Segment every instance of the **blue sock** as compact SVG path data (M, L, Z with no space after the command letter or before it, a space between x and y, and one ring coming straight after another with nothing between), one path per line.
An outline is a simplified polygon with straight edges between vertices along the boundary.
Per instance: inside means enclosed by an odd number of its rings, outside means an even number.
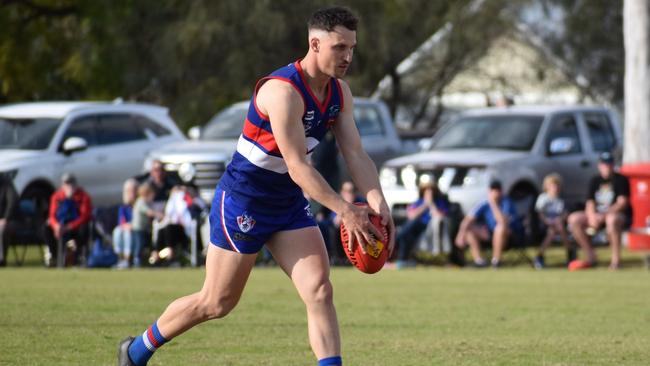
M167 341L161 334L155 321L142 335L134 339L128 350L128 356L135 365L140 366L146 365L148 361L157 349L167 342Z
M322 359L318 361L318 366L342 366L342 358L339 356L332 356L334 357L330 357Z

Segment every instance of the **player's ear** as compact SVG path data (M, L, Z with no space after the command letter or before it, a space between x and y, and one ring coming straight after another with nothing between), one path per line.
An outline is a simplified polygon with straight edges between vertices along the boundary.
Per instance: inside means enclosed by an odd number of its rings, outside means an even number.
M318 37L312 36L310 39L310 48L313 52L318 53L320 48L320 40Z

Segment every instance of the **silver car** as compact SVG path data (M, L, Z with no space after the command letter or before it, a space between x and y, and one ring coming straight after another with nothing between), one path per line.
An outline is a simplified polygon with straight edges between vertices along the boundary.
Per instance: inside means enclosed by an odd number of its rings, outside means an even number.
M10 177L22 201L31 202L39 217L44 217L49 203L49 197L60 183L62 172L71 172L76 176L79 183L90 195L94 206L106 206L121 203L123 181L142 172L143 161L148 152L156 146L185 140L184 136L170 117L166 108L153 105L116 102L51 102L47 103L23 103L0 107L0 173Z
M522 216L527 215L537 194L541 192L543 177L552 172L557 172L564 178L563 195L570 208L586 200L589 180L597 173L597 161L599 153L605 151L620 152L622 144L621 128L615 114L607 108L584 106L539 106L481 109L468 111L446 125L433 136L430 149L416 154L401 157L386 162L380 172L383 190L395 217L399 221L404 219L406 206L418 198L417 181L423 173L434 174L442 191L446 192L451 200L460 203L465 213L487 196L489 180L498 179L502 182L504 191L514 199Z

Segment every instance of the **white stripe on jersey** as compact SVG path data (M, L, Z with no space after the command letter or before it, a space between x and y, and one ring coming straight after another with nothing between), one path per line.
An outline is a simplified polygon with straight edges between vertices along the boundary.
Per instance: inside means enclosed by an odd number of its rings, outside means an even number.
M245 139L243 136L240 136L237 146L237 152L246 158L249 162L258 167L266 169L278 173L283 174L289 172L286 164L282 158L270 155L265 152L254 144Z

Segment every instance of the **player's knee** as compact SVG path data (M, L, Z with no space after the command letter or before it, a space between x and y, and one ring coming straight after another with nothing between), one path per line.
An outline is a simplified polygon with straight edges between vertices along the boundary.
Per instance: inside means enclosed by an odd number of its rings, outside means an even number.
M325 304L332 303L333 299L333 288L331 283L328 279L324 279L313 284L306 299L308 303L319 304Z
M231 296L224 295L213 299L204 298L200 300L196 305L196 311L200 314L201 318L208 320L222 318L229 314L230 311L237 305L238 299Z

